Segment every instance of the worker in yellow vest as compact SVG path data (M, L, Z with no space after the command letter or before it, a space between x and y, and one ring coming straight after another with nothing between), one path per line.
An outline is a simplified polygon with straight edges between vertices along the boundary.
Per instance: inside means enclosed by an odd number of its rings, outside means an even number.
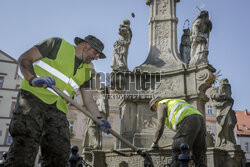
M172 151L172 158L177 160L178 155L181 153L180 146L183 142L189 145L189 149L192 153L197 167L205 167L206 141L205 143L206 129L205 122L202 114L196 109L185 101L178 99L166 99L158 97L154 98L150 101L150 109L153 111L157 111L158 120L157 125L157 129L155 133L155 137L152 143L151 148L155 149L159 149L158 142L162 135L164 130L164 124L171 129L177 133L173 138ZM177 167L181 164L176 160L172 165L172 167Z
M96 117L104 123L97 126L102 130L108 134L111 127L110 123L102 117L93 98L92 93L89 89L91 85L91 69L90 64L92 60L102 59L107 57L103 54L104 45L100 40L90 34L83 39L76 36L74 41L76 46L73 45L61 38L50 38L36 45L21 55L18 60L24 78L21 84L9 129L13 142L9 149L5 166L17 167L33 167L36 156L40 144L41 150L41 166L66 167L70 152L70 143L69 124L66 115L68 111L68 103L50 88L53 84L70 97L73 98L73 96L79 88L82 95L83 102L87 110L95 117ZM47 88L43 87L47 84Z

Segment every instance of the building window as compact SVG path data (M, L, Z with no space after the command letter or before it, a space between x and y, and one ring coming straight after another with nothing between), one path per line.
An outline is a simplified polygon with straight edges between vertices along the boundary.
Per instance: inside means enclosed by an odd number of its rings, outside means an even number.
M247 141L245 144L245 152L249 152L249 146L247 145L249 145Z
M6 134L7 136L5 138L5 144L7 145L11 145L12 141L12 138L7 128L6 130Z
M7 140L6 144L9 145L11 145L12 141L12 137L9 135L7 139Z
M4 77L0 77L0 88L2 88L3 87Z
M208 105L207 108L207 114L213 114L213 110L212 106Z
M247 130L249 130L249 128L245 125L243 124L242 126Z

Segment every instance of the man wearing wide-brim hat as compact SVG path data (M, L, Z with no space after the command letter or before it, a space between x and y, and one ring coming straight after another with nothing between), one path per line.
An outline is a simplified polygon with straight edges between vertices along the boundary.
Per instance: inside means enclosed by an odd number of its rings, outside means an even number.
M15 107L9 129L13 142L10 147L5 166L18 166L33 167L39 146L41 147L42 161L42 166L66 166L70 152L70 136L66 114L68 113L68 105L66 101L50 88L53 84L67 95L72 98L79 87L80 89L86 109L95 117L102 121L103 125L96 125L101 129L108 134L111 126L109 122L102 117L94 100L91 92L85 89L90 88L91 70L90 64L92 60L96 60L106 58L105 54L103 53L104 45L99 39L91 35L89 35L84 38L76 37L75 40L76 47L65 40L60 38L50 38L34 46L25 52L19 57L18 61L20 65L20 69L24 77L18 94L16 107Z
M203 116L199 111L189 104L184 100L178 99L170 99L159 97L157 97L152 99L149 103L151 111L157 112L158 119L156 132L155 133L155 137L152 143L151 148L155 149L159 149L158 143L163 133L164 129L164 124L172 130L176 132L176 134L173 138L172 151L172 156L175 160L171 167L179 167L179 163L177 159L178 155L182 153L180 149L181 144L188 144L191 151L195 159L195 163L196 167L206 167L205 162L206 144L205 139L206 131L205 122Z

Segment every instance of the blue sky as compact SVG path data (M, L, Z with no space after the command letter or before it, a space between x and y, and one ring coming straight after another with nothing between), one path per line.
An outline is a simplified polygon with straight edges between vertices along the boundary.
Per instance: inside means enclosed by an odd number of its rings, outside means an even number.
M2 0L0 3L0 20L1 24L0 31L0 49L16 59L25 51L37 43L49 37L60 37L72 43L75 36L79 36L83 37L89 34L95 35L103 41L105 45L104 51L108 58L107 59L94 62L97 71L111 72L110 66L112 58L113 43L119 38L118 31L119 26L124 19L130 19L133 36L129 50L128 63L130 71L144 62L148 53L148 33L149 7L145 4L145 0ZM232 95L235 101L234 109L239 110L250 109L250 90L249 86L250 80L250 56L249 52L250 46L250 32L250 24L249 20L250 12L249 8L250 4L249 0L182 0L177 5L177 16L179 20L178 27L178 44L179 46L183 25L186 18L192 22L197 15L196 7L205 4L204 9L209 11L212 16L213 29L210 36L210 41L209 48L210 52L208 58L211 65L218 70L221 70L222 77L228 78L232 88ZM130 17L133 11L135 14L135 18Z

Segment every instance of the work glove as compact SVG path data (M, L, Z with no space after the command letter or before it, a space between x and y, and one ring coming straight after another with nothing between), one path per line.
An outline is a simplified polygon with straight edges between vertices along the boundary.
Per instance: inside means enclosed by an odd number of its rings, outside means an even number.
M45 83L47 85L45 86L52 87L50 86L55 85L55 79L53 77L47 76L40 76L42 77L35 78L30 82L32 86L39 87L43 87Z
M158 144L157 144L153 142L151 146L151 148L155 150L159 150L159 148Z
M96 117L103 123L101 125L97 124L98 129L103 131L108 134L110 134L109 128L110 129L111 128L111 124L105 119L101 117Z

